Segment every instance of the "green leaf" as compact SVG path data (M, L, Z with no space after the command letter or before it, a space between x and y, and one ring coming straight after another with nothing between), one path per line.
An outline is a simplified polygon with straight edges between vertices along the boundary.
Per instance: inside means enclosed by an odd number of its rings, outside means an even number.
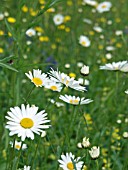
M0 61L0 66L4 68L6 68L16 72L17 72L19 71L14 68L4 63L1 63Z
M17 169L17 165L18 157L15 157L13 161L13 165L12 170L16 170Z
M13 39L17 41L17 38L16 38L14 30L12 26L8 23L6 19L5 18L5 23L9 32L12 34L12 37L15 38Z
M39 11L37 15L36 15L34 19L28 27L29 28L30 28L36 25L39 21L37 21L37 18L45 12L54 5L58 3L58 2L65 1L63 0L49 0L48 2L43 9Z
M36 17L40 16L41 15L55 4L64 0L50 0L45 6L42 10L40 10Z
M16 58L14 55L10 55L10 56L3 58L5 59L0 60L0 62L4 62L2 61L6 62L15 57Z
M0 163L0 170L5 170L6 168L6 163L4 162L2 163Z

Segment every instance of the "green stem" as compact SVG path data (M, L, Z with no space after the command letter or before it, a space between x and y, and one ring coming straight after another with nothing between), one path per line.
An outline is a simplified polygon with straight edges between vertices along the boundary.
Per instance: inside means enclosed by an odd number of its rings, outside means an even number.
M18 169L18 166L21 154L22 150L23 143L22 141L21 146L19 152L18 158L16 164L16 170Z
M12 158L11 169L12 170L13 164L13 159L15 148L15 144L16 138L14 138L13 145L13 150L11 156ZM9 165L9 167L10 167L10 166Z
M32 93L33 89L34 91L35 86L33 86L31 90L29 92L25 100L26 105L27 103L29 98Z
M97 159L96 158L96 162L97 170L99 170L99 163Z
M118 102L118 90L119 78L119 73L118 75L119 72L117 70L116 75L116 87L115 91L116 103Z
M70 146L70 141L72 140L70 140L72 135L73 129L72 129L75 121L76 115L76 106L74 105L73 111L71 117L69 124L70 124L69 128L69 132L67 136L67 132L66 135L66 139L68 137L68 148L70 148L69 144Z
M32 161L31 170L33 170L33 168L36 156L37 156L37 152L40 144L40 142L42 138L40 136L40 139L38 141L35 152L34 157Z

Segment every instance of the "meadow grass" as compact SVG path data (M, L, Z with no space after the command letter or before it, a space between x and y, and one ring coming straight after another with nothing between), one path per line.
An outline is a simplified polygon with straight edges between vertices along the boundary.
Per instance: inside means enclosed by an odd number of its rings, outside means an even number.
M0 139L1 143L0 148L0 170L10 170L25 169L24 165L29 166L33 170L61 170L58 160L61 159L61 155L70 152L84 162L83 166L80 170L105 170L128 170L128 156L127 152L128 148L128 96L125 92L128 88L128 78L127 73L119 71L100 70L99 67L111 62L126 61L128 58L128 26L127 19L128 13L127 0L111 0L112 6L109 11L100 13L96 10L96 6L87 5L81 0L37 0L33 1L21 0L17 1L1 0L0 11L0 80L1 84L0 91L0 103L1 111L0 118L1 122L0 127ZM48 113L48 117L51 127L46 130L46 136L42 137L36 133L33 140L26 138L21 145L27 144L27 149L21 150L17 150L14 144L16 140L21 142L21 138L16 135L10 136L9 130L5 128L7 121L5 117L10 109L16 106L20 107L22 104L39 106L39 111L44 110ZM57 92L41 87L37 87L29 80L25 74L34 69L40 69L44 73L48 73L51 68L59 70L76 79L82 78L88 80L90 84L83 84L88 91L82 92L64 86L61 92ZM74 105L61 101L58 96L65 94L88 98L94 101L86 105ZM94 146L99 146L100 150L100 154L96 160L91 158L89 151ZM82 46L79 42L79 37L82 35L87 36L91 42L90 46L86 47ZM80 72L82 65L87 65L90 69L89 76L82 76ZM61 14L64 18L63 22L57 26L53 19L56 14ZM84 137L89 138L90 144L87 148L80 147ZM26 35L26 31L31 28L35 30L35 35L31 36ZM77 170L76 163L72 158L73 168L66 170ZM102 28L101 32L94 30L94 26L98 26ZM61 102L62 106L58 106L56 102ZM99 0L97 3L104 2ZM12 140L13 145L9 144ZM55 100L54 104L51 100Z

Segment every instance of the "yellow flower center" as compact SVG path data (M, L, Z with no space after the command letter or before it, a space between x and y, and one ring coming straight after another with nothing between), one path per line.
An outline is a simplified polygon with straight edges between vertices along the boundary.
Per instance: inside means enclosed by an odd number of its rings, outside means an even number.
M77 99L73 100L71 98L70 103L73 104L78 104L79 102Z
M24 128L29 128L33 127L34 123L32 119L28 118L24 118L20 121L20 125Z
M80 43L84 46L86 46L86 42L84 41L83 41Z
M39 86L43 84L43 82L40 78L34 77L32 80L32 81L35 85Z
M20 149L22 147L19 145L15 145L16 150L17 149Z
M106 5L102 5L102 8L106 8L107 6Z
M70 162L67 164L67 168L70 170L73 170L74 168L74 166L72 162Z
M58 23L60 20L60 18L57 18Z
M57 87L55 86L51 86L51 88L50 89L54 91L58 90L57 89Z
M67 80L65 84L68 85L69 81Z

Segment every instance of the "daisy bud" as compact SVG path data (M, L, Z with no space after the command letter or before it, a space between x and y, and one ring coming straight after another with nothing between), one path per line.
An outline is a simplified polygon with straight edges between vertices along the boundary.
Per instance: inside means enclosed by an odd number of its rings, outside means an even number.
M128 132L124 132L123 135L124 138L128 138Z
M84 65L81 69L80 72L82 75L87 76L89 73L89 66Z
M95 146L93 146L89 152L90 155L92 159L97 159L99 157L100 153L100 148Z
M42 131L41 138L42 136L42 138L46 136L46 131Z
M90 145L89 138L84 137L82 143L82 145L84 148L88 148Z
M77 145L77 146L80 150L82 147L82 143L79 142Z

